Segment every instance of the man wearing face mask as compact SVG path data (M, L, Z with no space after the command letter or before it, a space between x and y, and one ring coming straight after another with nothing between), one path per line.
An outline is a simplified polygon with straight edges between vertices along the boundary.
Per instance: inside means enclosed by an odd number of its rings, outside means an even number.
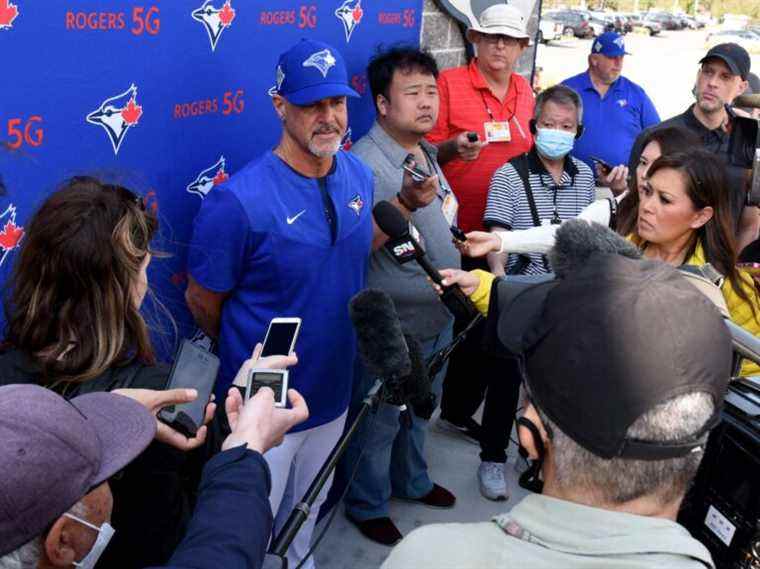
M535 111L531 126L535 141L533 148L526 154L516 157L496 171L490 183L488 200L483 222L492 232L519 230L541 225L556 224L576 216L594 200L594 179L591 170L586 164L570 155L576 139L582 134L583 105L576 91L564 85L556 85L544 91L537 97ZM521 256L505 253L489 253L488 260L490 271L499 277L506 274L539 275L550 271L550 266L542 254Z
M49 389L29 384L15 384L0 388L0 508L0 569L94 568L116 530L109 524L114 501L107 481L140 455L153 438L171 444L173 432L153 417L163 406L191 400L195 397L176 397L192 390L155 391L139 389L92 393L66 400ZM291 409L275 409L273 392L265 387L244 405L238 388L232 388L225 403L231 430L219 453L204 466L196 508L184 538L166 565L167 569L224 567L228 569L261 567L273 525L268 496L270 473L262 455L281 441L286 430L308 418L308 407L297 392L289 390Z

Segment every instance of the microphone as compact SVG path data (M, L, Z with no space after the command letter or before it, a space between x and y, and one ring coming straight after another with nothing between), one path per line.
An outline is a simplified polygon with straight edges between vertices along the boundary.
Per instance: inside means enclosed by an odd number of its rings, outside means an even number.
M422 406L432 414L435 408L435 397L430 408L431 387L420 343L413 337L404 333L391 298L387 293L378 289L367 289L353 296L349 304L349 313L357 335L358 350L362 361L370 374L385 381L386 395L383 400L390 405L405 406L407 402L411 404L417 415Z
M400 378L409 375L412 366L408 347L392 300L386 292L378 289L366 289L355 295L349 302L349 314L357 335L358 350L361 358L371 375L386 379Z
M440 285L443 290L441 299L448 309L457 319L470 320L479 314L473 304L464 294L458 286L443 287L442 278L437 269L432 266L427 257L424 250L409 232L409 224L397 208L387 201L379 201L373 209L373 216L378 226L390 239L385 245L386 249L400 265L415 260L435 284Z

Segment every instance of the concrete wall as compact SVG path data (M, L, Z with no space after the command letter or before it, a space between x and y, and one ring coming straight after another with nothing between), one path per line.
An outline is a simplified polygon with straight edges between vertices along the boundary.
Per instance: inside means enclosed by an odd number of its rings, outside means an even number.
M428 49L436 59L441 69L462 65L466 63L465 47L465 40L458 24L435 0L424 0L423 13L423 19L421 29L421 46ZM534 56L536 45L531 45L522 55L517 66L517 71L529 79L532 72ZM534 38L538 26L539 2L536 1L528 23L529 34Z

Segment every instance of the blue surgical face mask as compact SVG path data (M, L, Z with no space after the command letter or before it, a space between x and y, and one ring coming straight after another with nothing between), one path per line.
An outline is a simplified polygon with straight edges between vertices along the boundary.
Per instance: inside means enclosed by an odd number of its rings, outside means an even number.
M99 527L87 521L65 512L64 516L68 517L88 527L97 531L98 535L92 548L83 559L78 562L74 562L73 565L79 568L86 569L93 569L105 549L116 531L106 522Z
M562 130L539 128L535 140L535 144L539 153L548 159L555 160L562 158L571 152L573 148L575 137L575 133Z

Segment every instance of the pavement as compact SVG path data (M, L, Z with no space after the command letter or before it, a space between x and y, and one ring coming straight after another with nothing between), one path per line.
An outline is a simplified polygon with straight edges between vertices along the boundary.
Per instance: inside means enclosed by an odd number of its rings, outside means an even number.
M650 97L663 120L683 112L694 100L691 92L699 66L699 60L706 54L705 39L710 30L664 31L655 37L631 32L625 36L626 49L630 54L624 61L623 75L642 86ZM540 84L544 87L548 87L585 70L592 40L567 38L560 41L538 46L537 65L543 68ZM755 54L751 56L753 72L760 74L760 54Z
M426 449L431 479L452 491L458 497L454 509L441 510L395 500L390 502L390 515L404 536L421 525L436 523L467 522L482 522L509 509L527 493L517 483L518 475L514 468L516 448L511 442L508 451L509 456L505 471L510 492L510 500L495 502L481 496L477 479L477 469L480 463L479 447L458 437L439 432L433 427L437 414L433 418L426 442ZM390 552L390 548L375 543L365 538L345 517L342 506L338 506L338 512L323 541L316 551L316 564L318 569L377 569ZM325 523L324 518L314 534L318 535Z

